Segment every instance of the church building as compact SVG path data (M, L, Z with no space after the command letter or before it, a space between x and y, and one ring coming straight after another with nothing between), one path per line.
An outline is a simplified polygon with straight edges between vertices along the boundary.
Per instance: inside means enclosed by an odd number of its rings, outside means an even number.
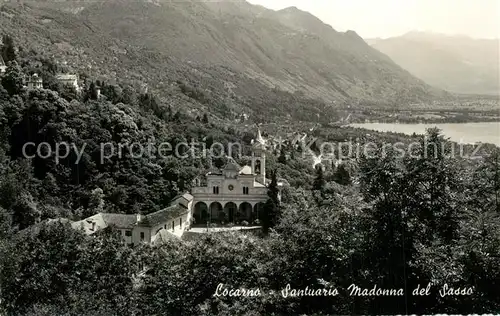
M219 172L211 172L206 175L206 185L193 187L191 192L193 199L193 225L205 225L208 223L216 224L231 223L238 225L254 225L259 223L259 213L268 198L267 191L268 193L267 184L270 181L266 179L266 142L262 137L259 129L258 134L252 145L252 149L251 166L240 167L234 160L230 159L224 168Z
M70 221L73 228L81 230L88 235L93 235L107 228L119 231L125 243L130 244L151 243L156 244L171 238L182 238L186 232L198 234L197 228L206 227L209 223L220 228L231 229L227 224L231 223L235 226L246 227L250 229L260 226L260 221L264 204L268 199L268 190L267 186L270 182L266 177L266 154L267 142L263 139L259 130L256 138L252 143L251 166L240 167L231 157L222 170L206 174L206 185L201 185L199 181L191 192L187 192L175 198L169 207L147 215L137 214L125 214L99 213L87 218L74 222ZM278 180L278 187L288 185L285 180Z

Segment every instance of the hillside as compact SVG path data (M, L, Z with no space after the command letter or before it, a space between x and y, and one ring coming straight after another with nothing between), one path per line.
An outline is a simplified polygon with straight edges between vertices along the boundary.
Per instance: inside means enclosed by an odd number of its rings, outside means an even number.
M308 13L292 8L275 12L243 2L175 3L162 3L158 5L136 2L129 3L103 2L80 11L80 15L94 25L98 25L111 36L144 47L152 48L178 58L216 65L225 65L238 70L272 87L277 86L288 91L303 90L314 96L330 100L355 98L374 99L390 99L403 89L408 89L414 94L422 96L428 91L428 87L408 74L389 60L365 44L363 40L353 32L339 33ZM297 21L304 26L301 30L291 27L285 20ZM148 21L138 19L134 12L141 12Z
M244 2L204 2L122 1L115 0L103 2L86 1L30 2L25 4L7 3L2 6L0 18L0 32L12 34L22 46L39 50L65 62L71 68L93 75L99 75L109 80L132 80L148 84L163 94L174 107L182 107L187 110L229 113L234 117L246 113L255 116L294 116L293 112L302 112L307 119L327 112L332 116L331 105L368 104L372 103L404 107L413 102L428 101L446 95L412 76L385 56L365 43L354 31L338 32L310 14L294 8L274 11ZM327 105L311 99L324 99ZM201 93L186 93L186 88Z
M474 39L463 36L451 36L421 32L410 32L402 36L385 39L368 39L368 43L381 52L387 55L399 65L417 77L432 85L449 91L461 93L490 94L499 94L500 88L499 50L500 45L498 40L488 39Z

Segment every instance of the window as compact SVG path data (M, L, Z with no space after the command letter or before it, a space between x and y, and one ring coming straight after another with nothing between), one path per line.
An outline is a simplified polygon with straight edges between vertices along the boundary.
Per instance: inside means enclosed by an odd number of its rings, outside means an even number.
M179 218L179 225L182 229L182 218Z
M243 187L243 194L248 195L249 193L249 188L247 187Z
M145 238L144 233L145 232L141 232L140 235L141 242L142 241L144 241L144 236Z
M167 225L165 223L164 228L165 229L167 229Z
M218 186L214 186L213 189L213 194L219 194L219 187Z
M95 222L92 222L92 227L89 229L93 231L95 230Z
M260 175L261 173L261 164L260 160L257 160L255 164L255 172L253 173Z
M172 231L176 230L175 229L175 221L172 221Z
M126 231L125 232L125 236L130 237L132 236L132 231L128 230Z

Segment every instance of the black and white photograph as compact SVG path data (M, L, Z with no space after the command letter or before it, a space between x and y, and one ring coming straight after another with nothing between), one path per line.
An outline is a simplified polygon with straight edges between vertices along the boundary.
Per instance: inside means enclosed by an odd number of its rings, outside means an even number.
M282 316L373 315L500 315L500 0L0 0L0 316Z

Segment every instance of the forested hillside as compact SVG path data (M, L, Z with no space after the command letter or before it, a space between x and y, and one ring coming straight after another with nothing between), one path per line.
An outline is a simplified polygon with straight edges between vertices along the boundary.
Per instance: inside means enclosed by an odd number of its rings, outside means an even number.
M451 36L422 32L410 32L401 36L384 39L370 39L366 41L375 48L388 56L398 64L414 75L431 85L457 93L486 94L498 95L500 91L500 44L498 39L475 39L464 36Z
M206 114L193 119L131 84L111 84L89 76L81 93L60 85L53 78L59 71L56 61L34 51L11 49L12 40L3 40L10 45L1 50L8 67L0 86L0 312L7 315L293 315L455 313L492 313L500 310L499 282L500 278L500 219L499 152L497 147L484 145L473 160L461 155L450 156L450 144L435 130L429 130L427 138L323 126L304 131L319 139L310 148L316 152L323 142L355 141L364 144L412 144L412 155L400 156L400 151L383 148L337 163L324 163L324 168L313 169L301 146L287 145L277 151L271 151L267 162L273 182L279 176L288 180L291 186L283 191L282 202L276 203L271 183L264 233L254 236L237 233L209 234L193 241L172 240L160 245L126 246L111 231L92 237L71 228L67 220L77 220L98 212L145 213L164 208L177 193L189 190L195 177L224 164L224 159L173 156L161 159L155 150L139 155L126 144L154 142L176 144L193 138L207 143L235 141L244 144L243 154L234 158L244 165L253 133L243 126L221 127ZM403 296L352 295L348 289L351 284L364 288L401 289ZM214 296L220 283L229 288L260 289L260 297ZM338 289L338 296L308 296L282 295L288 284L291 289ZM23 78L35 72L44 79L45 88L29 90L23 87ZM58 160L48 150L64 142L70 143L85 151L71 151ZM124 146L125 154L102 160L101 143ZM417 286L425 288L430 282L432 287L428 296L410 295ZM301 132L301 124L282 127ZM472 153L472 146L466 146L464 153ZM26 143L34 144L23 153Z
M451 143L436 130L429 130L425 136L372 132L328 123L338 120L350 106L370 114L373 109L408 107L411 101L419 104L449 96L424 84L367 45L353 32L339 33L312 16L293 8L275 12L243 2L110 1L6 2L0 6L0 32L6 33L0 51L8 66L0 81L0 315L279 315L492 313L500 311L500 170L499 147L483 144L472 159L473 144L451 154ZM191 190L194 180L225 165L228 158L204 154L203 147L180 146L178 153L162 156L157 145L168 142L172 147L195 140L206 145L240 143L243 150L232 157L241 165L247 165L256 123L262 123L263 136L272 141L284 135L285 141L268 151L266 164L271 182L262 220L263 230L255 235L236 232L207 234L192 240L174 239L158 244L125 245L112 229L89 237L69 224L97 213L146 214L165 208L179 194ZM323 144L343 142L376 149L343 159L340 151L314 168L311 154L319 154ZM352 284L367 289L394 289L405 294L396 296L352 295L348 289ZM220 286L235 289L259 289L259 297L215 296ZM55 80L58 73L77 73L83 85L80 92ZM339 291L337 296L283 294L286 288ZM43 88L25 88L35 72L43 81ZM277 178L284 178L289 184L277 200ZM430 285L430 295L411 295L414 288ZM305 134L310 147L285 139ZM405 156L395 147L396 143L409 150Z
M387 57L369 46L353 31L343 33L337 32L313 16L294 8L275 12L242 1L232 2L108 1L104 2L84 1L49 2L8 3L1 5L0 31L14 35L22 46L49 56L57 56L58 62L65 62L70 69L114 81L133 80L141 84L147 84L175 106L197 111L209 110L220 115L237 116L245 113L260 121L277 116L310 119L318 113L328 113L329 120L336 115L333 107L357 106L369 104L383 104L395 107L408 107L411 102L425 102L450 96L428 86L398 66ZM298 24L289 21L308 21L297 30Z

